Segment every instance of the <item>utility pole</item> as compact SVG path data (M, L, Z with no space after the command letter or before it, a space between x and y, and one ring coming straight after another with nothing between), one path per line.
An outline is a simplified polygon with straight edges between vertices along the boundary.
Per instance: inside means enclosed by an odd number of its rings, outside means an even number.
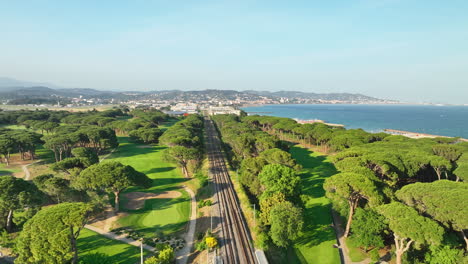
M256 227L256 204L253 204L254 210L254 231Z
M141 258L141 264L144 264L143 249L143 239L140 240L141 243L140 244Z

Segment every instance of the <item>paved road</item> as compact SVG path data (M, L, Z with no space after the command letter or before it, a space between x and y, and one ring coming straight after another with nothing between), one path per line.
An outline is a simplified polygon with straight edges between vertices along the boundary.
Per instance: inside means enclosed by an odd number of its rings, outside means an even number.
M186 264L189 256L194 244L194 239L196 226L197 216L197 205L195 195L192 190L186 187L184 187L185 191L187 191L191 197L191 214L188 232L185 234L184 238L186 242L185 247L180 250L176 252L176 263L181 264Z

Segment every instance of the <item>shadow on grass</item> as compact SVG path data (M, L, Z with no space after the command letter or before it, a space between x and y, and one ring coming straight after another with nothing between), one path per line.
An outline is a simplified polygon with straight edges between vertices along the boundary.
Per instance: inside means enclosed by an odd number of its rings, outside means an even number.
M106 238L100 235L85 229L86 230L82 230L82 234L77 242L79 256L85 256L83 255L93 254L97 252L102 253L108 256L108 260L112 263L136 263L139 259L139 248L134 246L130 245L117 241ZM149 254L149 252L145 252L145 256Z
M158 168L153 168L149 170L144 172L146 174L159 173L171 171L177 168L175 167L162 167Z
M13 172L12 171L4 170L0 170L0 176L6 176L13 175Z

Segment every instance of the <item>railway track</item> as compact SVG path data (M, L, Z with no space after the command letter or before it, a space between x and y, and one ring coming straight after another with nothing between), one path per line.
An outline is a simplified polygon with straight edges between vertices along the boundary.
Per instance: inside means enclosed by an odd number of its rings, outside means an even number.
M223 263L244 264L253 264L258 263L253 246L251 243L251 237L246 223L241 211L240 205L227 169L221 149L221 144L213 123L208 117L205 117L205 127L207 136L207 140L206 144L208 157L211 171L215 184L215 189L220 208L221 226L221 255Z

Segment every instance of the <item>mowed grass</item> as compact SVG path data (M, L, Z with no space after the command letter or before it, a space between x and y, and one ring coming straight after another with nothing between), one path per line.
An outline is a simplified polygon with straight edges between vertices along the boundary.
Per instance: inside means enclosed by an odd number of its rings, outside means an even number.
M22 172L22 170L20 166L14 165L6 166L6 164L4 163L0 163L0 176L11 175L15 174L16 173ZM3 157L2 158L3 160Z
M304 226L303 235L295 241L294 246L296 255L303 263L324 264L337 264L341 263L338 249L332 247L336 242L335 232L330 225L332 224L331 205L329 201L325 196L325 192L322 187L325 179L337 173L336 169L327 156L298 146L293 146L290 151L294 159L304 167L300 174L303 194L309 196L305 205L304 218Z
M79 256L82 257L87 255L99 253L108 256L110 263L122 264L133 263L138 263L140 256L140 248L121 242L115 240L109 239L94 232L85 228L80 232L80 236L77 242L78 247L79 251ZM148 251L143 253L147 255Z
M155 232L167 234L171 234L182 230L189 219L190 209L190 197L181 187L186 180L178 168L171 164L164 161L162 153L166 147L160 146L151 146L130 142L128 138L124 137L119 137L120 144L117 150L108 157L108 160L114 160L131 166L137 170L144 173L154 181L151 188L131 187L123 193L134 192L147 192L158 193L171 190L176 190L182 193L182 196L174 199L150 199L145 202L144 208L137 210L128 210L124 207L127 201L123 194L121 196L120 210L129 214L118 221L120 225L134 229L149 237L154 236Z

